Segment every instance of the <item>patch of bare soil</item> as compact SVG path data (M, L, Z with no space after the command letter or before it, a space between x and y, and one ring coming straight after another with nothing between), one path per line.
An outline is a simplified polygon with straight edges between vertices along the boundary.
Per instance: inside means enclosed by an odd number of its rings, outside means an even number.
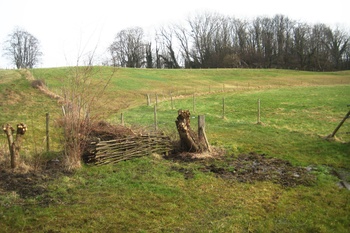
M217 156L214 158L199 158L195 156L190 156L187 154L179 154L168 157L168 159L174 160L180 162L194 162L199 164L200 166L199 170L206 173L212 173L217 177L227 180L249 183L253 183L259 181L271 181L280 184L285 187L293 187L299 185L313 185L315 182L315 177L308 169L301 167L296 167L287 161L280 159L268 157L263 154L252 153L248 154L240 154L237 158L231 157L221 157ZM175 168L173 169L184 174L185 179L193 178L193 170L184 168Z
M24 199L38 197L36 196L43 195L48 192L47 187L48 182L58 178L63 175L69 175L73 173L65 171L59 161L48 161L46 165L42 170L38 171L31 171L23 172L13 171L9 169L4 169L0 170L0 193L5 192L16 192L19 196L19 197ZM51 200L43 198L42 204L49 204Z

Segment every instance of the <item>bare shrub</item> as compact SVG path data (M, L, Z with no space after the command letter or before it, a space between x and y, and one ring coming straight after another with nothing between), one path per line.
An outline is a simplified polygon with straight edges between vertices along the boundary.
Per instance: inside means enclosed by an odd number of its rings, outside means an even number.
M62 107L63 115L62 123L64 132L64 159L65 167L69 170L76 169L81 167L82 156L82 152L86 142L91 132L92 126L92 122L96 121L99 117L99 111L97 111L98 103L98 99L104 92L112 75L109 78L106 83L99 83L93 79L93 75L97 75L98 69L90 65L88 66L77 66L71 69L68 78L68 82L61 92L63 92L64 104Z

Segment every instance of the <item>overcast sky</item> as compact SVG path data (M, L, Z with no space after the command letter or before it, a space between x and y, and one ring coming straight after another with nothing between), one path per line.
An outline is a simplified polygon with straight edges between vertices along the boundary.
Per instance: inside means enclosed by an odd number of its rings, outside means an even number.
M179 23L191 15L207 11L214 12L242 19L251 19L258 16L273 16L277 14L282 14L292 19L312 24L317 23L324 23L333 27L337 27L348 32L350 31L350 0L295 0L291 1L275 0L181 0L97 0L0 0L0 23L0 54L3 54L2 48L8 34L12 32L16 26L24 29L39 39L43 53L42 62L38 67L51 67L75 65L78 56L91 51L97 46L98 58L103 59L105 50L113 41L115 35L121 30L129 27L138 26L142 27L146 33L154 34L154 29L169 23ZM0 56L0 68L10 68L14 67L4 57Z

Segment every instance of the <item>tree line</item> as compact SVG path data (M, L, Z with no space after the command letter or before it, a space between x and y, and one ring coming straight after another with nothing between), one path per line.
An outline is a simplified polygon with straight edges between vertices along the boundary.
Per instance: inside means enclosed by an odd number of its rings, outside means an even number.
M272 17L257 17L251 20L244 20L215 13L206 12L189 17L183 24L171 24L156 29L152 39L147 39L141 27L126 28L118 32L108 48L108 59L102 64L121 67L148 68L270 68L295 69L317 71L344 70L350 69L350 47L349 42L350 36L344 31L338 28L334 29L324 24L310 24L293 20L283 15L276 15ZM23 30L16 29L12 34L8 35L8 39L4 44L5 55L10 58L14 65L18 68L33 68L38 62L41 55L39 41L29 33Z
M156 30L154 41L145 41L143 29L139 27L124 29L117 34L109 48L112 59L110 64L114 66L129 67L164 68L276 68L321 71L350 69L350 57L349 34L337 28L333 29L324 24L318 24L312 25L290 19L283 15L276 15L272 17L258 17L252 20L243 20L212 13L203 13L187 19L186 24L173 24Z

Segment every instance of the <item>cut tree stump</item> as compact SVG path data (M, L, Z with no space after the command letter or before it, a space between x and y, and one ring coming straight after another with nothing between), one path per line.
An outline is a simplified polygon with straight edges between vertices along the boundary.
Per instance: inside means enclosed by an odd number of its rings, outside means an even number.
M181 147L184 151L191 152L199 152L210 151L209 144L207 140L205 134L204 127L199 121L199 127L198 131L200 135L199 136L191 129L190 122L190 114L189 110L180 110L182 109L178 110L178 116L176 122L175 120L176 125L180 138L181 143Z

